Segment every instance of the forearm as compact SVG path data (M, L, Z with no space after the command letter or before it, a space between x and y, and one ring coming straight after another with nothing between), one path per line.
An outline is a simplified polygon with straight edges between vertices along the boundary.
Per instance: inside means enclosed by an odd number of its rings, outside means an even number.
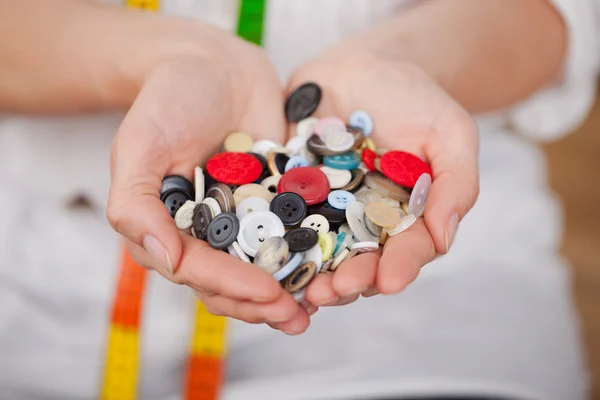
M373 42L380 53L392 60L414 64L429 74L460 103L472 113L485 112L506 107L524 98L558 76L566 51L566 29L561 17L547 0L431 0L417 5L388 23L367 34L365 40Z
M146 75L160 62L174 53L203 51L195 39L199 28L179 19L171 19L80 0L0 0L0 50L0 111L37 113L82 111L123 108L129 106L137 94ZM207 27L207 36L212 32Z

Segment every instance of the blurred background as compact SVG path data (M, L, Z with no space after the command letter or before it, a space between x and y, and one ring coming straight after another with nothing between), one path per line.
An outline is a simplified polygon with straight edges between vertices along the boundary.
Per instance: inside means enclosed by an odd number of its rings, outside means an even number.
M575 133L560 141L544 147L549 158L552 186L562 199L565 210L565 229L562 250L563 255L570 261L573 268L576 300L580 311L587 348L588 360L593 373L594 385L594 399L600 399L600 180L597 175L600 170L600 100L597 100L593 111L584 125Z

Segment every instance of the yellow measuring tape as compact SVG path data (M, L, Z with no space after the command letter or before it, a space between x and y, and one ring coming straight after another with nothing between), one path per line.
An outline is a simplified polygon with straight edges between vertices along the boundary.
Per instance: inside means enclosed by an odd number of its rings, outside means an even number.
M135 263L124 247L118 283L114 298L109 331L104 377L100 400L135 400L137 396L139 373L139 360L141 317L146 281L148 277L147 271ZM202 303L197 301L195 321L187 368L187 374L182 397L188 400L211 400L218 399L220 386L223 379L224 363L226 352L226 319L209 313ZM242 0L237 31L238 35L257 44L261 44L265 0ZM156 11L160 9L160 0L126 0L126 6L134 8Z

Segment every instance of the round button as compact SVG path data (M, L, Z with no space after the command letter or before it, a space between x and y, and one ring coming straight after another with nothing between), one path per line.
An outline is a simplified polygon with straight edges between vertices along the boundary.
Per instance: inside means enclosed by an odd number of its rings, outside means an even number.
M212 211L208 205L204 203L201 203L196 206L194 210L193 219L192 232L193 236L201 240L205 240L207 235L208 228L210 223L213 219L213 215Z
M354 142L354 137L349 133L345 131L338 131L329 133L325 139L325 143L328 149L334 152L338 153L342 153L347 151L353 148Z
M214 198L219 204L221 211L226 213L235 212L235 201L231 189L227 185L218 183L212 186L208 189L206 193L206 197L210 198Z
M363 132L359 129L355 128L351 126L347 126L346 128L348 132L352 135L354 139L354 143L352 147L353 149L357 150L361 150L366 139L366 138Z
M301 227L305 227L310 228L314 230L318 233L325 233L329 232L329 228L330 228L328 220L324 216L316 214L313 214L304 219L301 224Z
M288 227L292 227L300 224L307 214L307 204L301 196L295 193L289 192L283 192L274 197L270 205L270 211L279 217L284 226Z
M376 225L384 228L388 229L392 228L400 222L400 214L391 206L385 202L381 201L379 202L373 202L366 206L365 211L367 218Z
M349 121L349 125L358 128L364 132L365 136L370 136L373 131L373 123L372 119L368 113L362 110L357 110L350 115Z
M285 230L283 223L276 215L269 211L255 211L245 216L240 222L240 231L237 238L239 244L247 255L254 257L258 249L263 242L270 237L277 236L283 237Z
M414 155L403 151L387 151L381 158L381 169L385 176L397 184L409 188L413 188L416 182L421 175L425 173L432 175L432 171L429 165Z
M283 267L277 271L272 275L275 280L281 281L287 277L297 269L303 261L303 253L292 253L289 259Z
M331 168L323 165L320 169L326 176L329 182L330 189L338 189L350 183L352 179L352 174L349 170Z
M205 168L211 176L220 183L240 185L254 182L259 178L262 172L262 165L256 158L249 154L243 153L220 153L210 158Z
M327 166L332 168L346 170L350 170L358 168L360 164L360 159L358 155L354 151L350 151L342 154L324 156L323 163Z
M277 189L279 182L281 178L281 175L277 175L275 176L271 176L266 178L261 182L261 186L265 187L269 192L273 195L277 194Z
M166 176L163 180L160 195L161 201L164 202L164 198L168 196L172 191L179 191L185 193L189 199L195 198L194 185L189 180L184 177L175 175Z
M247 197L239 203L236 209L236 214L239 220L243 218L248 214L258 211L269 211L269 203L262 198L258 197Z
M376 151L371 150L368 148L363 148L361 156L362 160L366 166L370 171L375 171L377 170L374 164L375 159L379 158L378 157L377 153L374 152Z
M335 258L333 262L329 268L330 271L335 271L342 262L347 258L351 251L346 248L345 248Z
M332 256L334 248L334 244L332 238L329 234L329 232L323 232L318 234L318 242L322 252L322 261L324 262L328 260Z
M300 155L297 155L290 158L289 159L284 168L284 171L287 172L293 168L304 167L310 166L308 161L304 156Z
M185 230L190 229L193 223L193 219L194 211L196 207L196 203L188 199L178 210L175 215L175 222L178 229Z
M309 215L315 214L319 214L324 216L328 221L330 225L330 229L340 226L346 222L346 216L344 210L337 209L330 205L328 201L308 207L309 209Z
M200 202L204 199L205 193L205 178L203 169L200 167L195 167L194 172L194 177L195 199L196 204Z
M408 213L413 215L418 218L422 216L431 187L431 176L428 174L424 174L419 177L412 191L408 204Z
M309 205L320 203L326 199L330 189L329 182L326 175L322 171L317 168L311 167L299 167L291 170L284 174L278 184L278 192L293 192L298 194L304 198L305 202Z
M343 120L339 118L335 117L327 117L321 119L315 124L314 129L315 133L322 139L320 140L326 141L327 137L331 134L337 132L346 132L346 126Z
M288 260L289 252L289 246L286 240L281 237L270 237L262 243L257 252L254 260L254 264L268 273L272 275L283 267Z
M347 234L346 232L339 232L336 237L336 240L334 250L334 255L338 253L338 251L342 245Z
M365 226L370 233L375 236L380 237L384 229L374 223L367 217L364 221L365 222Z
M222 211L220 205L216 199L210 197L206 197L202 202L202 204L206 204L209 208L212 214L213 218L220 214Z
M348 204L356 200L355 196L351 193L346 191L340 190L336 190L331 192L328 196L328 203L333 207L337 209L344 210L347 208Z
M340 188L340 190L345 190L351 192L355 191L359 189L364 179L365 174L359 167L358 169L354 169L351 171L351 181L346 185Z
M208 227L207 236L207 240L210 246L216 249L225 249L234 242L235 242L240 229L239 221L236 215L230 212L226 212L220 214L211 221Z
M288 122L298 122L312 115L318 107L320 103L322 95L322 89L315 83L310 82L302 85L293 91L286 101L285 108L285 112Z
M410 192L406 189L396 184L378 172L368 172L365 176L364 182L369 188L374 190L379 193L383 197L387 197L402 202L408 202L410 198Z
M282 283L283 288L290 293L294 293L306 287L311 281L317 273L317 268L315 263L311 261L304 263L294 270Z
M268 168L272 175L282 175L285 171L285 167L290 158L289 156L283 153L275 152L268 157Z
M248 257L243 251L239 245L240 244L235 241L227 248L229 254L238 259L246 263L251 263L250 259Z
M365 225L365 206L361 203L356 201L351 203L346 210L346 217L351 231L357 239L361 242L378 242L379 238L368 231Z
M388 235L391 236L395 236L401 233L409 228L415 223L417 219L414 215L410 214L406 215L408 216L403 217L399 223L393 228L388 231Z
M260 140L256 142L255 142L251 150L252 153L255 153L260 155L266 159L271 153L276 148L280 147L280 145L272 141L268 140Z
M224 142L223 147L226 152L236 152L247 153L251 151L254 144L253 138L249 135L245 133L240 132L236 132L231 134L227 136Z
M187 201L192 200L188 193L184 192L180 190L171 190L162 200L170 213L171 217L175 217L178 211Z
M315 133L314 130L315 125L319 122L319 119L315 117L309 117L299 121L296 127L296 135L299 137L308 138Z
M290 248L290 251L295 252L304 252L309 250L318 244L318 234L315 230L308 228L302 228L292 229L285 234L284 237L288 243Z
M248 152L248 154L256 158L261 164L263 171L267 168L267 162L266 157L258 153L250 152Z
M233 196L236 206L245 199L249 197L259 197L263 199L268 202L272 201L273 195L266 187L261 184L249 184L243 185L237 188L233 194Z
M378 250L379 248L379 243L377 242L360 242L352 245L350 248L351 251L355 251L359 254L365 253L368 252L374 252Z
M377 151L376 145L375 145L374 141L370 138L366 138L363 146L365 148L367 148L375 152Z
M285 148L289 150L292 154L296 155L300 153L302 149L306 147L306 143L308 138L309 137L295 136L288 140L288 141L285 146Z
M314 134L307 139L306 145L307 149L313 154L320 156L334 155L336 152L331 151L327 146L323 140L318 136L318 135Z

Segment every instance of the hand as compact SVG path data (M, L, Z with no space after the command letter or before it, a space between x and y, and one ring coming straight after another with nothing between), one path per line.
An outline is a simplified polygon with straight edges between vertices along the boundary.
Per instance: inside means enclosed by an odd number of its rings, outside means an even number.
M126 238L133 257L141 265L155 270L174 283L187 285L194 289L209 311L218 315L225 315L251 323L278 322L282 330L300 334L308 325L308 314L272 277L260 269L248 265L223 252L212 249L205 242L180 234L159 195L163 178L170 174L182 175L191 180L195 166L204 165L208 158L217 152L228 133L242 131L259 138L284 142L283 90L271 64L259 49L225 33L211 31L211 45L201 51L174 55L160 62L145 79L140 92L114 139L111 160L112 179L107 214L112 227Z
M424 215L408 230L387 240L382 252L362 254L343 263L333 274L322 274L313 280L307 291L307 300L314 305L342 305L356 300L361 293L366 296L382 293L391 294L399 292L416 278L421 268L437 256L448 252L459 222L473 205L478 195L478 134L475 124L467 113L425 73L414 65L391 60L360 45L340 45L300 68L293 76L289 84L290 91L307 81L315 81L323 88L323 99L316 113L316 117L337 116L347 121L353 111L363 109L372 116L375 128L372 138L380 148L406 151L428 160L433 170L433 183Z

